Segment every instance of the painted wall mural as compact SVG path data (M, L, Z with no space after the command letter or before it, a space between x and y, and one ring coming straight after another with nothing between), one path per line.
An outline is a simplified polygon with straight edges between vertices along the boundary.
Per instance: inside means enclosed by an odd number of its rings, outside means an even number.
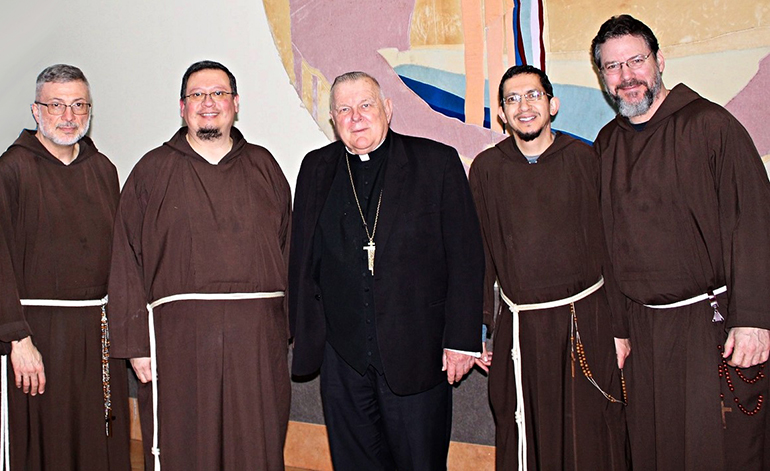
M504 138L497 114L497 85L508 65L525 63L546 68L563 105L553 127L592 142L601 127L615 115L603 95L597 75L590 64L589 43L603 21L614 14L628 12L653 26L668 62L663 81L670 87L683 81L711 100L726 106L746 125L763 156L770 154L770 135L763 128L770 118L770 69L770 0L756 2L720 0L706 4L693 0L682 0L675 6L659 1L624 2L601 0L327 0L263 0L277 48L291 81L309 112L330 139L335 139L328 115L329 84L337 75L352 70L365 70L380 80L384 93L394 101L393 128L398 131L429 137L457 147L466 165L482 150Z

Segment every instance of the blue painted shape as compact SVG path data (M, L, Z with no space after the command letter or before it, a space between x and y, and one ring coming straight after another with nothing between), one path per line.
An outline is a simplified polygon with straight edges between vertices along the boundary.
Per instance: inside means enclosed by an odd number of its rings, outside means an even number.
M408 78L422 83L431 85L458 96L464 96L466 85L465 75L445 71L440 69L412 64L403 64L393 68L399 76L403 78Z
M464 74L460 74L449 72L443 70L425 66L410 64L403 64L395 67L394 69L401 78L408 78L415 81L430 85L453 94L460 97L464 97L466 88L466 78ZM487 108L490 104L489 99L489 85L488 80L485 80L485 88L484 103Z
M520 22L520 0L514 0L512 19L513 46L515 49L515 55L516 65L523 65L522 58L520 54L519 43L521 41L519 28L518 26Z
M615 117L616 113L607 101L603 92L598 89L574 85L554 84L554 95L560 99L560 109L553 123L554 127L592 142L596 137L603 126Z
M461 97L428 84L417 81L404 76L399 76L406 85L419 96L434 110L447 116L456 118L465 123L464 106L465 100Z
M465 106L465 102L464 98L448 92L432 85L424 83L399 75L403 82L408 87L424 100L433 110L450 117L456 118L463 122L466 122L464 111ZM491 128L490 119L490 111L489 107L484 107L484 128Z

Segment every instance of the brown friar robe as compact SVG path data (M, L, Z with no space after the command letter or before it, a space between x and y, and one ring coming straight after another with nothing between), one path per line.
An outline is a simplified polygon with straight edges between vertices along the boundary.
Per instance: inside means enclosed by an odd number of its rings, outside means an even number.
M122 360L110 360L112 413L111 436L106 437L102 376L101 307L22 307L19 299L97 300L106 296L113 220L118 201L119 187L116 169L87 136L79 141L79 155L70 165L65 165L46 150L31 130L24 130L16 141L0 158L0 338L6 351L10 350L9 342L30 336L41 354L47 383L44 394L31 397L15 387L12 366L8 366L11 470L129 470L129 419L126 363Z
M494 325L494 354L489 376L489 392L496 423L496 457L498 470L515 470L518 466L518 431L514 415L517 401L512 357L512 314L505 304L497 319L493 319L495 302L493 286L496 279L505 295L516 304L542 303L570 297L595 284L602 276L606 258L600 218L598 189L599 161L590 146L558 132L553 143L534 164L529 164L511 137L480 154L471 167L470 182L479 215L486 251L486 266L484 308L485 324ZM585 377L571 346L571 312L568 306L520 312L520 336L528 460L527 469L558 470L625 470L625 437L622 404L609 402ZM602 289L574 304L579 331L593 378L603 390L617 399L622 399L620 375L615 357L613 335L624 337L622 321L614 327L606 289Z
M123 358L149 357L147 303L170 295L192 293L244 293L285 291L287 281L288 234L290 223L290 188L280 168L267 149L247 143L238 129L232 128L233 149L214 166L193 151L186 139L187 128L180 129L167 143L143 156L125 183L117 215L109 290L110 294L114 354ZM157 351L159 402L159 445L162 471L282 470L284 445L290 407L290 386L287 359L288 326L284 298L248 300L177 301L154 308ZM149 383L139 386L146 465L153 469L149 448L152 436L151 392Z
M766 403L753 417L740 411L735 399L748 411L754 411L760 393L768 402L768 375L751 385L741 379L735 369L729 369L734 392L718 374L726 329L737 325L770 329L770 184L758 153L745 129L723 108L702 98L684 85L677 85L642 130L635 130L626 118L618 117L602 129L596 141L602 167L602 208L608 247L619 287L627 297L632 352L626 367L629 402L627 410L633 469L684 470L770 470L770 435ZM680 308L662 310L646 308L644 304L662 305L681 301L726 285L728 294L717 296L724 322L712 322L715 313L707 301ZM741 370L747 380L756 377L759 367Z

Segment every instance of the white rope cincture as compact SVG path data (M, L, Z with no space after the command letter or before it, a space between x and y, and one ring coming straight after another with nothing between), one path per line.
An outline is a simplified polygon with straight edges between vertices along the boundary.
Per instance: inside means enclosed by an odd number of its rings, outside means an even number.
M224 300L243 300L277 298L285 295L284 291L277 291L273 292L237 293L186 293L167 296L147 304L150 351L150 356L153 422L153 433L151 451L154 456L155 471L161 471L159 439L158 398L156 341L154 323L154 308L171 302L193 300L211 301Z
M521 375L521 351L519 333L519 312L554 308L571 304L585 298L600 289L605 284L602 276L598 282L585 290L570 297L549 302L528 304L516 304L507 297L501 288L499 292L502 299L508 306L512 314L512 325L513 347L511 352L514 368L517 403L515 415L518 431L518 456L519 470L523 471L527 470L527 455L526 424L524 408L523 382Z
M669 304L661 305L649 305L645 304L644 306L649 308L656 309L669 309L681 307L693 304L709 299L709 293L705 293L677 302ZM726 285L713 291L713 295L717 295L725 293L727 289Z
M0 470L6 470L10 471L9 434L8 399L7 400L8 390L8 383L7 372L8 356L3 354L0 363L0 374L2 377L0 380L0 394L2 394L2 400L0 404Z
M727 292L727 287L725 285L715 290L711 291L677 302L663 305L643 305L646 307L654 309L668 309L677 308L697 303L708 300L709 301L714 313L712 319L713 323L723 322L724 318L719 311L719 304L716 298L716 296Z
M9 451L10 445L9 420L8 411L8 355L2 355L0 362L0 394L2 394L0 401L0 470L5 470L10 471L10 455ZM104 298L96 300L67 300L45 299L21 299L19 303L23 306L48 307L92 307L106 305L109 297L105 296Z

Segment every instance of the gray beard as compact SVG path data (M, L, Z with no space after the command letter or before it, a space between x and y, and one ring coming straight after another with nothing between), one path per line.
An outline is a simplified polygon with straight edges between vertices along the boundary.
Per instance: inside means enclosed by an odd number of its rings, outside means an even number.
M222 137L222 134L219 128L202 128L196 131L196 135L200 140L209 141L213 141L218 139Z
M78 131L76 135L68 139L59 139L54 133L55 127L54 125L54 130L49 129L44 123L38 123L38 129L44 137L45 137L56 144L62 146L68 146L73 145L80 141L85 136L89 129L91 117L90 114L85 123Z
M651 88L647 88L642 99L638 102L634 103L628 102L622 99L619 94L617 95L609 94L618 108L619 115L630 118L642 115L648 112L651 107L654 100L659 94L662 88L662 78L660 73L658 72L653 83ZM646 85L645 83L638 81L630 81L619 85L636 84L641 84Z

